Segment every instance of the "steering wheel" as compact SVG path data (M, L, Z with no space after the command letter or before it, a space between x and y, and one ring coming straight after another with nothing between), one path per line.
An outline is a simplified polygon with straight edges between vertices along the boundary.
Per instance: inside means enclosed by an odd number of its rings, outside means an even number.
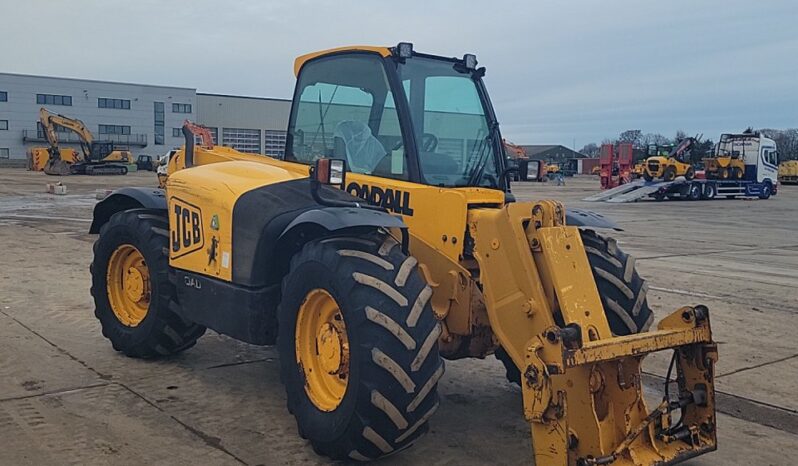
M422 149L426 152L434 152L438 145L438 138L434 134L428 133L423 133L422 138L422 145L421 143Z
M428 133L423 133L422 138L421 145L421 149L426 152L434 152L438 145L438 138L434 134ZM402 138L391 148L391 152L397 150L404 145Z

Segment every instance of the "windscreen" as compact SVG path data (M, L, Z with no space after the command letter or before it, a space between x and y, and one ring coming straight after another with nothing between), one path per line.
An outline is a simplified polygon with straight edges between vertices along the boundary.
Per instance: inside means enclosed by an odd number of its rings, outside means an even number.
M497 159L495 138L498 132L491 128L477 84L469 71L457 68L453 61L420 57L413 57L398 66L413 123L419 154L419 166L425 182L432 185L451 186L477 186L498 187Z

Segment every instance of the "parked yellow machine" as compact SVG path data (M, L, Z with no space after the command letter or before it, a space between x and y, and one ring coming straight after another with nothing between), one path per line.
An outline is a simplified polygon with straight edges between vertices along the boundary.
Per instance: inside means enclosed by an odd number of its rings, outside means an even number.
M785 184L798 184L798 160L789 160L781 163L778 168L778 182Z
M73 174L99 175L103 174L112 175L124 175L128 172L127 164L133 161L132 154L127 150L118 150L111 141L95 141L92 133L81 120L50 112L44 106L40 110L40 121L44 135L50 145L48 149L49 158L43 170L46 174L63 176ZM70 162L70 158L74 158L74 151L69 148L70 157L62 156L62 149L59 145L58 128L73 132L79 137L82 153L77 161Z
M645 160L642 175L646 181L651 181L658 178L667 181L671 181L679 176L683 176L688 180L695 178L695 170L690 162L689 157L691 149L697 142L697 138L689 137L682 140L665 155L663 153L662 146L650 145L648 149L649 157Z
M716 145L715 153L710 156L703 159L706 177L710 179L731 180L740 180L744 178L745 172L745 162L740 151L734 151L722 150L723 144Z
M647 286L635 269L635 260L594 229L613 225L598 215L570 212L558 201L515 202L510 191L501 134L474 55L457 59L416 53L408 42L392 47L346 47L300 56L294 64L297 77L284 160L242 153L226 147L196 145L190 127L183 127L187 146L170 158L165 190L123 188L96 205L91 231L98 234L91 271L95 313L114 348L132 357L150 358L177 353L192 346L208 327L251 344L277 344L289 410L316 452L336 460L369 461L407 448L428 430L428 422L439 407L437 385L444 372L444 358L484 357L494 352L507 367L509 379L521 385L525 417L530 423L536 462L540 465L671 464L715 450L714 365L717 358L706 306L680 307L649 331L654 318L646 299ZM645 354L669 349L674 352L662 401L651 410L644 399L641 366ZM445 151L437 146L446 137Z

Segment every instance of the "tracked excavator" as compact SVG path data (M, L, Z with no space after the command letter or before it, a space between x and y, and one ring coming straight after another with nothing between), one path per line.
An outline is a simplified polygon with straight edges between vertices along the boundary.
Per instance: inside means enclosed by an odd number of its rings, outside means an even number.
M44 172L49 175L58 175L62 176L75 174L96 175L126 175L128 170L127 165L132 159L132 154L126 150L117 150L112 141L96 141L93 135L81 120L53 113L42 107L40 111L40 121L45 137L50 145L47 149L49 158L44 168ZM58 127L74 132L80 140L82 156L75 163L70 163L62 157L59 145Z

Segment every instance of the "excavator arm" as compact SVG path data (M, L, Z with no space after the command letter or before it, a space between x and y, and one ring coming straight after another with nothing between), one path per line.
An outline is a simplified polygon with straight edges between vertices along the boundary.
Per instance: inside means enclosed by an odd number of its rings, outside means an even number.
M94 139L93 135L81 120L67 117L63 115L53 113L42 107L40 110L40 121L44 130L45 136L52 149L53 148L58 149L58 138L56 128L61 127L72 131L77 134L81 141L81 145L85 156L88 157L91 145Z

